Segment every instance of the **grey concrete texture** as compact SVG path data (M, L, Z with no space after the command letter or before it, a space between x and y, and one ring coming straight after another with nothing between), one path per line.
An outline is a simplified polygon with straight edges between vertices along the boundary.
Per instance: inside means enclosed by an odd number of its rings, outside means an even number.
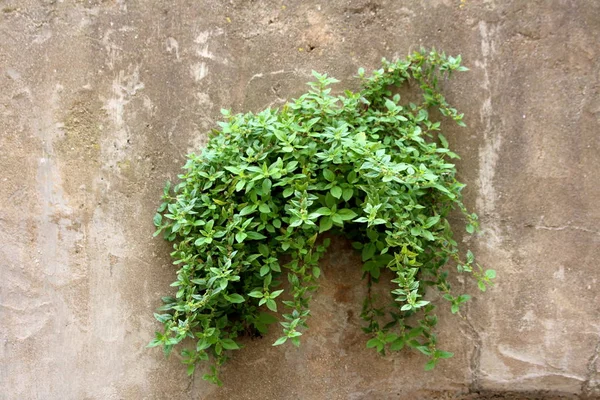
M600 395L600 230L600 156L600 2L595 0L324 0L320 1L188 0L2 0L0 4L0 399L376 399L527 398L551 398L593 398ZM365 289L358 258L344 240L336 240L323 265L322 285L314 297L311 323L300 348L270 346L278 332L261 339L244 339L245 349L234 353L222 372L223 388L212 387L197 376L189 379L176 354L167 360L159 351L144 348L160 325L151 317L162 296L170 293L176 267L169 263L169 245L153 237L152 217L158 205L164 181L175 180L188 152L200 150L224 107L238 112L275 107L304 92L311 70L327 72L343 81L336 88L357 88L353 77L358 67L377 68L382 57L401 57L423 45L461 55L471 71L443 84L448 100L466 114L467 129L442 125L452 147L462 156L459 167L468 205L481 216L482 234L460 239L486 267L498 270L497 287L479 294L472 281L456 281L456 285L476 295L461 317L454 316L445 308L440 310L440 344L457 355L431 372L423 371L423 357L410 351L381 357L366 348L359 317Z

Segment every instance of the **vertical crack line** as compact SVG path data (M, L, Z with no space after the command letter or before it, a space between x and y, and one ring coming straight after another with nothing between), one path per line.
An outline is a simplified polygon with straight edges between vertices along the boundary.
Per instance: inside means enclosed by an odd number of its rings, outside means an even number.
M467 335L471 338L473 345L473 349L469 361L469 367L471 371L471 377L469 385L469 392L479 392L481 389L481 368L480 370L481 357L482 341L481 336L472 323L469 317L470 307L467 301L465 309L465 313L463 317L464 324L467 328Z
M593 392L595 387L592 384L592 379L596 373L598 360L600 355L600 341L598 341L595 347L592 355L588 361L586 378L581 387L581 399L591 399L594 394Z

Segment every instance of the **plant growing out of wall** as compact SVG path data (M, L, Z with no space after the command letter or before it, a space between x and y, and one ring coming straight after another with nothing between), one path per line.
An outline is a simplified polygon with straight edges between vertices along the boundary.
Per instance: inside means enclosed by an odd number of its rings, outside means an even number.
M454 293L448 280L450 262L461 273L471 274L484 292L496 272L482 269L471 252L460 253L447 217L454 208L466 218L467 233L477 230L477 216L468 212L460 199L463 184L456 180L455 155L440 131L440 123L431 119L428 110L434 108L463 127L463 115L449 105L438 89L439 80L450 76L453 71L465 71L460 57L447 57L444 53L420 51L394 63L383 60L383 67L367 76L362 68L358 73L363 89L332 96L330 85L339 81L317 72L308 92L277 110L234 115L222 110L224 118L201 155L190 154L177 186L167 185L154 223L167 240L173 242L172 258L178 266L175 297L163 297L164 304L154 316L165 326L148 347L162 346L166 355L181 341L194 345L181 351L190 375L199 361L212 361L211 371L203 377L219 385L218 368L225 362L230 351L240 349L239 336L265 334L268 326L278 321L283 333L272 345L298 344L309 322L311 293L317 288L320 273L319 262L330 242L325 233L347 236L362 257L366 285L378 284L382 269L391 271L394 277L388 310L377 309L369 297L365 300L361 317L365 320L366 346L381 353L413 347L429 358L424 368L432 369L440 359L449 358L453 354L439 349L434 328L437 321L434 305L426 297L427 288L436 288L455 314L470 295ZM402 104L399 96L391 91L412 81L423 91L421 104Z

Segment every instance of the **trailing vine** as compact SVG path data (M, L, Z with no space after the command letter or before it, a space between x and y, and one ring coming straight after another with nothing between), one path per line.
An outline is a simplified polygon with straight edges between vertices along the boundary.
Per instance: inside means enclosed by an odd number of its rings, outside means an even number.
M308 325L311 298L321 274L319 262L330 242L325 233L347 236L362 256L364 276L369 287L378 283L383 269L393 272L395 285L388 309L376 309L370 296L365 300L362 313L368 338L366 346L380 352L414 348L428 357L425 369L432 369L440 359L452 357L452 353L439 349L434 328L437 321L427 288L436 288L455 314L471 296L453 293L446 266L450 263L461 273L471 274L484 291L496 274L477 265L471 250L461 255L448 219L449 212L456 209L466 218L466 232L473 233L477 228L477 215L467 212L460 193L465 185L456 179L455 154L440 131L440 122L432 120L428 111L433 107L463 127L463 115L448 104L439 90L439 82L455 71L465 71L460 57L447 57L444 53L420 51L394 63L383 60L383 67L367 76L362 68L357 72L363 88L357 92L345 91L343 95L333 95L329 86L339 81L313 71L316 81L309 84L311 90L277 110L233 115L222 109L223 118L201 155L190 154L177 186L167 185L154 223L167 240L173 242L172 258L178 266L175 297L166 297L155 318L164 325L148 347L162 346L166 355L181 341L195 344L181 351L190 375L199 361L212 361L211 371L203 378L221 385L217 372L232 350L240 349L239 336L265 334L269 325L279 322L283 332L273 345L289 342L297 346ZM422 91L422 102L405 104L392 90L413 81Z

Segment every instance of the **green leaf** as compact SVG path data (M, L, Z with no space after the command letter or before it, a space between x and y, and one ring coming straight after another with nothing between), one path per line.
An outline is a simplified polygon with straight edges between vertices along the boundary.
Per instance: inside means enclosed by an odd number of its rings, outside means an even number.
M255 298L263 298L264 295L263 292L257 291L253 291L247 294L250 295L248 296Z
M315 267L312 268L312 273L313 275L317 280L320 276L321 272L320 268L315 266Z
M158 227L161 225L162 221L162 215L160 213L156 213L153 219L154 225Z
M236 233L235 238L238 243L239 243L243 242L248 235L244 232L242 231L240 231Z
M286 198L290 196L294 193L294 189L290 187L287 187L283 192L283 196Z
M220 341L220 342L223 348L227 350L234 350L239 349L239 345L234 341L231 339L224 339Z
M472 250L468 250L466 254L467 264L469 264L473 263L474 259L474 254L470 251Z
M424 228L429 228L433 226L439 222L440 218L440 216L438 215L434 215L436 216L429 217L426 222L424 226Z
M377 346L381 344L381 341L377 338L373 338L369 340L368 340L366 344L367 349L368 348L372 348Z
M339 186L333 186L330 191L332 196L338 199L342 196L343 191L342 190Z
M187 368L187 375L189 376L193 375L195 368L195 364L189 364Z
M333 224L333 222L331 218L329 217L322 217L324 218L320 218L320 222L319 227L320 227L319 232L320 233L324 232L332 228Z
M323 171L323 175L326 180L330 182L333 182L335 179L335 175L332 171L328 169L324 169Z
M258 249L260 253L263 257L268 257L270 254L269 248L265 245L261 243L261 244L258 245Z
M440 133L438 133L438 138L439 138L441 145L442 143L443 148L449 148L449 144L445 136Z
M261 312L258 317L259 321L265 324L272 324L277 322L277 318L276 318L270 314L262 312Z
M446 359L450 358L454 356L454 353L445 351L437 350L435 352L435 357L442 359Z
M288 337L286 336L284 336L279 338L273 343L272 347L273 346L278 346L283 344L287 341Z
M393 342L390 346L390 350L394 351L398 351L402 349L404 347L405 343L404 339L400 338Z
M266 195L270 194L272 185L272 183L270 179L264 179L262 183L262 191L264 195Z
M209 341L205 339L202 339L198 341L196 348L197 351L201 351L207 349L211 346L211 343L207 342Z
M337 211L337 215L339 215L340 216L342 220L347 221L345 220L350 220L356 217L357 215L355 212L350 209L342 209Z
M160 322L163 323L167 322L167 321L172 319L172 315L170 314L160 314L154 313L155 319Z
M473 234L475 230L475 227L471 224L467 224L466 226L466 230L469 234Z
M389 99L386 98L385 100L385 104L386 108L390 111L394 111L397 107L397 106L394 102Z
M431 359L433 360L429 360L425 365L424 370L427 371L433 370L435 368L436 364L435 360Z
M489 269L485 271L485 275L488 279L492 279L496 278L496 271L492 269Z
M145 347L150 348L155 347L161 345L163 342L160 340L156 338L154 339Z
M208 242L208 238L204 237L202 237L195 240L194 245L196 246L200 246Z
M260 276L264 276L270 272L270 267L267 265L263 265L260 269Z
M247 237L252 240L258 240L265 239L266 237L266 236L260 233L256 232L247 232Z
M376 248L375 244L371 243L369 243L363 247L362 254L362 260L363 262L368 260L372 258L376 252Z
M321 207L315 211L314 210L314 214L317 214L321 216L326 216L331 215L331 211L329 208L325 207Z
M352 188L344 188L343 191L342 196L343 200L348 201L352 198L354 191Z
M262 203L261 205L260 203L259 210L260 212L266 214L270 213L271 211L268 205L264 203Z
M238 294L235 293L227 295L225 297L229 302L234 303L243 303L245 300L243 296L242 296Z
M245 207L240 211L240 216L244 216L250 214L256 210L257 206L256 204L252 204Z
M272 311L275 312L277 312L277 306L275 301L271 299L268 299L266 302L267 307Z
M331 218L334 223L341 225L343 225L343 220L341 216L339 214L335 213L336 214L332 214Z

